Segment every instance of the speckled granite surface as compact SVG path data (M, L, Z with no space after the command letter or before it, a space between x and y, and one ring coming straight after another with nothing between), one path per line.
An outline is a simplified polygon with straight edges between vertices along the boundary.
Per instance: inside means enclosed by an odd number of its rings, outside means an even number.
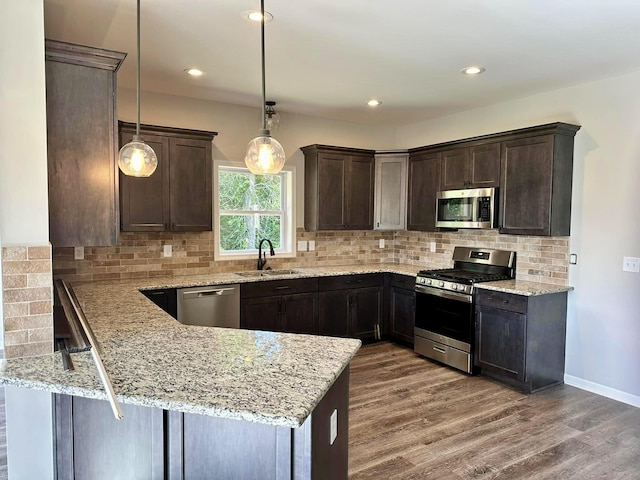
M485 282L476 284L476 288L496 291L527 296L532 296L572 291L574 288L570 286L560 286L542 283L524 281L515 279L513 280L505 280L493 282Z
M294 274L251 277L231 273L167 278L97 282L77 284L73 288L101 347L103 362L120 402L291 427L300 427L360 347L360 340L182 325L148 300L138 290L251 282L273 279L314 277L350 274L388 272L414 276L420 267L391 264L373 264L296 269ZM89 352L71 355L77 370L70 372L63 371L59 354L0 361L0 383L103 400L106 396ZM485 288L527 295L536 295L573 289L526 282L505 281L481 284Z

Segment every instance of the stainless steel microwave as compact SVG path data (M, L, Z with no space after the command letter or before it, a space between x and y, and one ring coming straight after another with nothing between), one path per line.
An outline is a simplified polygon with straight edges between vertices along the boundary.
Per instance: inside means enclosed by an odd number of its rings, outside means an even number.
M496 228L496 192L497 188L481 188L477 189L451 190L438 192L436 200L436 227L449 228L464 228L487 229Z

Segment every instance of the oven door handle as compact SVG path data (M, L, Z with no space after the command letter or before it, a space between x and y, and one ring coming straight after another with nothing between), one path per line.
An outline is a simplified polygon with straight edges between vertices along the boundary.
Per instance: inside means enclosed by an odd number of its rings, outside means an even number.
M415 292L426 294L433 295L449 299L463 302L468 303L472 303L472 296L460 293L450 292L433 288L420 285L415 285Z

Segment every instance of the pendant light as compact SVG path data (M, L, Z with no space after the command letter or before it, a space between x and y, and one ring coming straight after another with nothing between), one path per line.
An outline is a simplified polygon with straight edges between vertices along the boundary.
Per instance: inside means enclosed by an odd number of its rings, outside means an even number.
M137 0L137 104L137 110L136 133L133 137L133 140L122 147L119 152L118 164L121 171L127 176L140 177L148 177L154 173L158 164L157 156L152 148L144 142L140 135L140 34L140 0Z
M265 20L264 0L261 0L261 49L262 71L262 127L259 132L259 136L249 142L245 159L245 163L250 172L257 174L276 174L280 172L285 162L285 153L283 148L279 142L271 137L270 131L267 127L266 104L265 69L265 33L264 35Z

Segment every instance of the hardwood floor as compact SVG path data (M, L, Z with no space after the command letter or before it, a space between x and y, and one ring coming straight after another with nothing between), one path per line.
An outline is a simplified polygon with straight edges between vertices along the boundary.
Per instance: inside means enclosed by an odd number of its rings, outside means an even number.
M365 346L358 352L351 365L350 404L349 479L436 479L457 480L482 479L640 479L640 409L566 385L559 386L531 395L524 395L480 376L468 376L415 355L411 349L384 342Z
M574 479L578 480L601 479L640 479L640 409L575 388L564 385L531 395L524 395L482 377L472 377L434 363L416 355L410 349L384 342L362 347L351 364L349 464L349 480L374 479L386 480L425 479L461 480L478 479ZM0 388L0 480L7 478L4 388Z

